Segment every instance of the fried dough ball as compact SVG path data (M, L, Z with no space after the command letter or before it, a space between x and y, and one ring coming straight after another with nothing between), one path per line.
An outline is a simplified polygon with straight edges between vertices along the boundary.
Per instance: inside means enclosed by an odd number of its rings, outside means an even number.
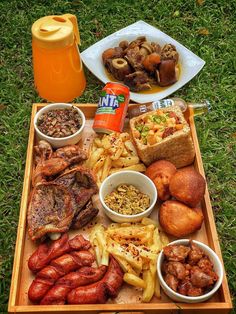
M206 183L204 178L195 170L192 168L189 167L178 170L172 178L171 177L169 188L171 195L180 201L191 207L196 207L202 199L204 195L205 191Z
M191 208L185 205L178 201L170 200L163 203L160 208L159 213L159 220L162 227L165 232L175 237L180 238L188 235L200 229L204 218L200 208Z
M158 193L158 198L163 201L168 199L170 198L169 185L170 180L172 176L176 173L177 169L176 168L171 162L164 160L160 160L153 163L147 168L145 173L154 183L157 189Z

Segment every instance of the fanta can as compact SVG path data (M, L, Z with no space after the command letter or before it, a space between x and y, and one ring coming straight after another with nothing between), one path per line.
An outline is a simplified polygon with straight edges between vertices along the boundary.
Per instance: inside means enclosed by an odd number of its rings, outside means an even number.
M94 120L93 129L97 132L110 133L115 131L118 132L122 132L127 111L130 97L130 93L129 88L125 85L118 83L108 82L102 90Z

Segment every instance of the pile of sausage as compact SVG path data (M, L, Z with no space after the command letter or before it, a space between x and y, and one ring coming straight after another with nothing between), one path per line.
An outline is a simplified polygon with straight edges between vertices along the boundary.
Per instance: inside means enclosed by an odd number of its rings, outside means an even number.
M90 242L84 239L82 235L76 235L71 241L66 233L60 239L48 244L41 244L29 259L28 264L29 269L36 274L35 278L29 287L28 294L29 299L34 303L45 305L80 304L88 304L105 303L109 297L116 297L123 281L123 272L114 258L110 256L109 266L91 267L95 259L94 254L89 250L90 246Z

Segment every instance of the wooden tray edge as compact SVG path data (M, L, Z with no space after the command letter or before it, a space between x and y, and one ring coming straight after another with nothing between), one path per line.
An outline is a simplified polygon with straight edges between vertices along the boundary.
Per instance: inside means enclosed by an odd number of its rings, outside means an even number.
M27 199L29 194L31 173L32 169L32 152L34 141L34 131L33 118L38 109L46 105L42 103L33 103L32 110L29 135L26 159L26 162L22 195L17 236L14 259L8 308L8 313L32 313L32 306L15 306L17 297L19 283L19 278L20 274L19 269L21 268L23 251L21 248L24 241L26 230ZM50 307L34 306L33 312L50 312L67 313L72 312L97 313L105 310L108 311L115 311L119 310L124 311L133 311L142 310L155 313L160 310L165 311L180 309L186 310L188 309L192 311L203 309L207 310L221 310L221 313L227 313L233 308L226 276L224 271L224 276L222 286L224 302L198 303L196 308L196 304L180 304L176 305L173 303L159 303L157 308L155 303L145 304L135 304L135 309L133 304L116 304L94 305L86 305L75 306L68 305L66 310L57 306ZM211 244L224 265L221 252L215 224L208 189L206 186L206 191L204 199L205 205L210 218L209 221L211 232L212 242ZM189 118L189 123L191 127L192 136L195 148L198 168L200 173L205 177L199 145L193 116ZM73 104L87 111L89 108L89 112L93 113L97 105L89 103L87 104Z

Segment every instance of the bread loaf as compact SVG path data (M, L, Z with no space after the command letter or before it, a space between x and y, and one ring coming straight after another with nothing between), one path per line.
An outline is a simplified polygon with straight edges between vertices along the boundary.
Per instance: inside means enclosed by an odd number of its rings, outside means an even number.
M180 168L189 165L194 161L195 153L193 142L191 136L190 128L181 111L178 106L172 106L170 107L161 109L143 114L130 120L130 127L132 136L137 149L138 154L141 160L147 165L148 165L157 160L164 159L170 161L178 168ZM164 129L167 131L161 138L157 136L158 142L151 144L148 142L145 144L141 135L137 131L137 127L144 125L151 125L151 132L145 129L146 134L153 136L155 141L156 132L156 128L160 127L160 131ZM164 117L164 121L167 116L166 122L160 121L159 120L159 115ZM150 122L150 116L156 118ZM172 120L168 117L171 112ZM174 116L176 123L172 121ZM177 125L181 128L182 129L178 129ZM168 126L172 124L172 128ZM167 132L171 130L170 134Z

